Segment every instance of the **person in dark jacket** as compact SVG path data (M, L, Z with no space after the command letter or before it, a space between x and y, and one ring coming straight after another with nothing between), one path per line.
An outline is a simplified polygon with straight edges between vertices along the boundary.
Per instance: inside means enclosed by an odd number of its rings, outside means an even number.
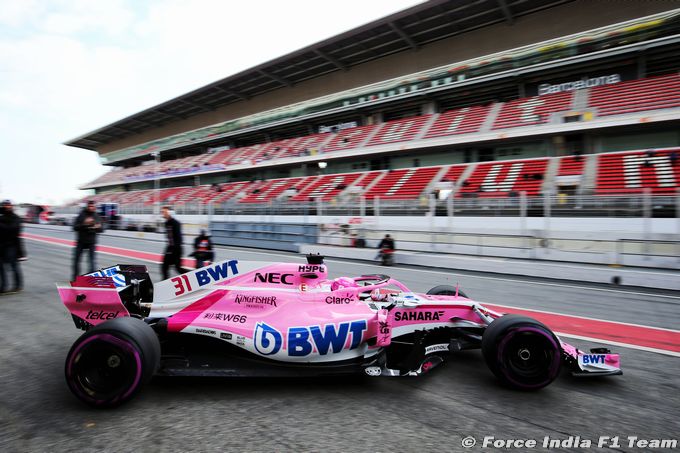
M388 234L385 235L385 236L380 242L377 248L381 250L383 249L390 250L394 250L395 248L395 243L393 238Z
M87 206L83 209L75 220L73 229L77 232L76 239L76 247L74 251L73 264L73 281L80 273L80 259L84 250L88 250L89 260L89 272L94 272L96 269L95 251L96 247L96 238L97 234L102 232L102 225L101 220L96 211L96 205L94 201L88 201Z
M381 260L383 265L392 265L393 261L393 253L395 249L395 242L393 238L388 234L383 238L378 245L378 253L375 259Z
M162 265L162 274L165 281L169 276L169 267L174 266L179 274L188 272L181 267L182 247L183 240L180 222L173 217L171 209L168 205L162 208L162 217L166 220L165 227L167 242Z
M21 220L19 216L14 213L12 204L9 200L5 200L0 207L0 294L12 294L22 291L23 287L23 281L22 274L18 260L22 247L20 235L21 233ZM11 270L14 276L14 288L8 290L9 284L9 279L5 272L6 269Z
M205 266L207 262L212 262L214 258L213 246L209 236L207 235L205 230L201 230L200 235L195 238L194 243L194 251L191 256L193 256L196 260L196 269L201 268Z

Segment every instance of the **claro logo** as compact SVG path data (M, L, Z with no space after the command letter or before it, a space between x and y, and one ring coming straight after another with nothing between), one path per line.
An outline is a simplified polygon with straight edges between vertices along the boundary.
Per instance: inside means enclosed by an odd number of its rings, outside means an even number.
M254 278L254 282L258 282L274 284L278 284L293 285L293 274L269 273L262 274L260 273L256 273Z
M325 298L325 302L328 304L348 304L352 301L352 297L343 297L329 296Z

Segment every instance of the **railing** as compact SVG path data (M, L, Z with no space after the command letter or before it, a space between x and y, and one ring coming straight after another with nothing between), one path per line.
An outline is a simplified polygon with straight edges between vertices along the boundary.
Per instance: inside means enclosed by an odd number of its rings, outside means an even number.
M449 198L440 201L433 196L413 200L403 200L397 201L376 199L370 200L357 199L326 202L291 202L279 199L263 203L241 203L234 201L207 204L196 202L173 205L176 213L182 215L297 215L310 216L323 215L346 216L459 216L500 216L539 217L543 216L616 217L680 217L680 192L676 195L653 196L644 194L619 196L564 196L560 195L531 197L516 196L500 198L473 197ZM124 215L154 214L154 204L132 203L119 205L119 214ZM76 207L54 208L57 215L76 214L80 209ZM170 200L164 203L172 205Z
M237 242L245 246L293 250L296 243L313 243L351 247L357 245L357 239L363 239L368 247L375 247L385 233L393 234L401 251L437 253L634 266L680 268L680 241L674 239L680 235L680 194L673 196L652 196L649 192L641 195L613 196L557 196L489 198L472 197L438 200L433 196L415 200L393 201L355 199L328 203L318 202L298 203L281 201L265 203L239 203L235 201L217 204L185 203L175 207L177 214L201 216L202 222L222 223L217 234L227 244ZM555 216L627 218L636 219L636 231L625 234L600 232L596 236L585 237L577 232L550 230L550 219ZM520 223L511 230L492 232L493 223L484 226L481 234L475 230L454 228L456 216L513 216ZM118 209L123 219L131 219L140 224L154 225L153 204L124 204ZM677 224L673 234L666 228L666 234L652 234L652 217L675 217ZM398 228L389 220L391 216L404 216L423 219ZM56 209L57 216L75 215L79 208ZM528 228L528 217L542 217L541 227ZM295 216L295 226L274 217L281 215ZM286 225L291 227L286 231L279 229ZM240 215L254 215L249 220ZM594 220L594 234L599 220ZM353 224L352 218L361 219Z

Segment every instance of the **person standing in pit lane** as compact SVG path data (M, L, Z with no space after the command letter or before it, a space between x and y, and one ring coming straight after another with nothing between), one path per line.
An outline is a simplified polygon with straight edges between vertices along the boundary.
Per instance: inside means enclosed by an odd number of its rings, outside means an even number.
M72 280L74 281L80 273L80 259L84 250L88 250L89 262L89 273L96 271L96 260L95 256L96 242L96 236L103 231L102 224L100 218L96 212L96 205L94 201L90 200L75 220L73 229L77 234L77 241L73 259L73 269Z
M0 208L0 295L17 293L23 290L23 278L20 266L18 262L21 252L21 219L13 210L13 206L10 200L4 200ZM7 290L9 283L9 276L5 274L5 270L11 270L14 275L14 285L13 289Z
M162 207L162 215L165 220L165 228L167 243L161 269L164 280L169 277L169 268L174 265L179 275L188 271L181 267L182 247L183 240L181 228L181 223L173 217L173 212L169 206Z
M196 263L196 268L198 269L203 267L208 263L213 261L214 257L213 246L211 241L205 230L201 230L200 235L195 238L194 243L194 251L191 256L195 257Z

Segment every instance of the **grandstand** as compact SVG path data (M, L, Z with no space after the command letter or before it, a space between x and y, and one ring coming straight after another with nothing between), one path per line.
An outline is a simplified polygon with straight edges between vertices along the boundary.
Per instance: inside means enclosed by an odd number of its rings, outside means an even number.
M676 196L680 180L680 58L680 10L663 1L621 3L549 0L463 2L438 0L426 2L227 78L72 140L66 144L97 151L111 170L81 187L96 191L86 198L132 206L139 212L150 212L158 204L218 206L247 213L261 206L292 213L298 206L321 203L334 207L393 202L414 207L445 203L448 197L463 201L547 196L586 197Z

